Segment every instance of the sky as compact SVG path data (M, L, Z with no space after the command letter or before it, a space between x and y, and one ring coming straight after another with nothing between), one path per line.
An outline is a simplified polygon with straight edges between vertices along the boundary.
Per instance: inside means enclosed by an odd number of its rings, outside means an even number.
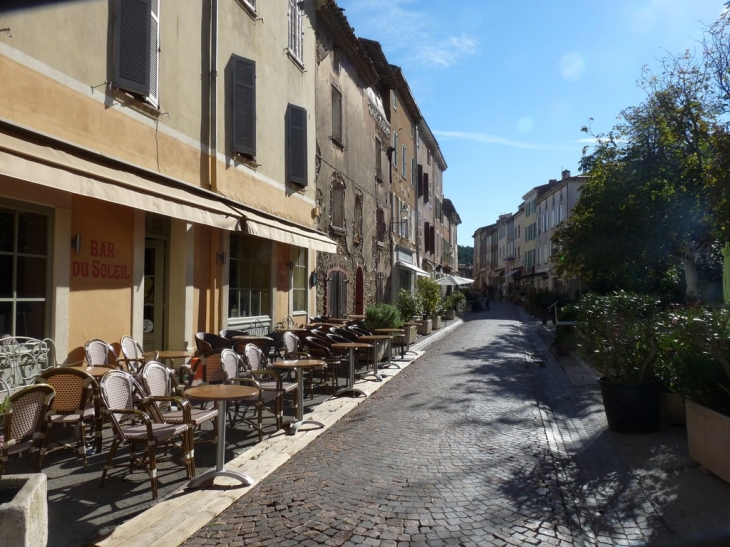
M444 197L451 199L463 223L458 227L458 244L472 247L474 230L495 222L500 214L515 212L529 189L559 178L564 168L577 175L583 148L592 141L580 128L589 124L594 134L611 130L623 109L640 104L647 96L637 85L644 66L658 70L660 58L680 54L688 49L700 53L703 30L718 18L724 7L724 0L520 0L337 0L358 37L379 41L389 62L402 68L422 114L437 139L448 166L444 174Z

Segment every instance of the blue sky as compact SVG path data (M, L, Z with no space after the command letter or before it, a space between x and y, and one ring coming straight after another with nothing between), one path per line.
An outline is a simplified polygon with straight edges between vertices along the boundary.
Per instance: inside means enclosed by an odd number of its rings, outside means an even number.
M358 36L379 41L390 63L401 66L422 113L437 139L449 167L444 175L444 195L452 200L462 220L458 235L460 245L473 245L472 233L479 227L493 223L501 213L515 212L526 192L559 176L563 168L577 174L582 149L588 136L579 129L590 122L595 133L613 128L622 109L640 103L646 95L636 84L643 66L657 67L659 58L693 49L699 52L703 28L717 19L724 6L723 0L520 0L337 0Z

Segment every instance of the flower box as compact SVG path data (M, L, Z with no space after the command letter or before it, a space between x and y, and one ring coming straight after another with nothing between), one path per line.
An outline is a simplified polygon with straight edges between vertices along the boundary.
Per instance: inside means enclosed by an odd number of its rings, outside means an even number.
M725 481L730 483L730 417L724 415L687 399L686 403L686 425L690 458Z
M0 545L21 545L27 547L46 547L48 537L47 477L44 473L31 474L5 475L0 478L0 541Z

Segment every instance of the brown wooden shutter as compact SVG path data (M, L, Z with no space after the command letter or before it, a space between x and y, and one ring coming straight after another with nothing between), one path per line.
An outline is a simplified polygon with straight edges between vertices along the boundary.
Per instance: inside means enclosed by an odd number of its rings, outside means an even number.
M421 197L423 194L423 175L424 175L422 166L420 163L417 168L417 189L418 197Z
M232 109L233 121L233 151L254 157L256 153L256 65L254 61L233 55L233 88L232 97L233 105Z
M307 114L306 109L290 104L287 110L287 129L286 142L287 164L287 179L291 182L303 186L308 185L307 162Z
M424 173L423 176L423 190L424 202L429 202L430 198L429 191L429 178L428 173Z
M435 225L434 225L430 228L431 232L429 240L430 244L430 251L435 254L436 250L435 241L436 240Z

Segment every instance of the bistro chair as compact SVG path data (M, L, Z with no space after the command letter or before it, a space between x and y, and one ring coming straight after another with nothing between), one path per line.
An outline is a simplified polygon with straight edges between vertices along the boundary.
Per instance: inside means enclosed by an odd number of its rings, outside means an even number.
M82 458L85 470L87 466L86 427L87 423L95 433L97 441L96 445L97 450L101 451L102 419L98 390L98 384L94 378L83 370L68 367L46 370L36 381L37 384L46 384L53 387L56 394L45 417L47 429L40 452L38 463L40 468L45 454L68 448L75 449ZM76 441L75 446L64 444L50 449L46 448L54 425L65 426L73 426L75 430Z
M199 353L202 354L218 349L230 349L233 345L232 341L222 336L213 333L199 332L195 335L196 346Z
M119 358L112 346L107 342L103 340L94 338L86 342L85 347L86 362L91 366L107 366L118 367L117 363Z
M339 376L339 366L343 358L335 353L331 346L331 342L323 332L323 337L307 336L305 339L309 353L316 359L321 359L325 361L326 365L322 370L322 376L320 384L324 383L325 385L330 382L334 391L336 391L339 385L338 374ZM314 374L310 379L310 396L313 397Z
M283 391L283 396L288 395L292 397L291 409L296 409L297 392L298 386L297 382L283 381L280 373L275 370L275 366L269 366L266 357L261 349L254 344L247 344L242 361L246 369L245 373L252 374L257 379L263 391ZM283 402L281 411L283 412Z
M232 341L234 336L245 336L249 335L249 330L233 329L226 329L219 332L220 336Z
M258 389L257 395L236 400L234 404L234 418L231 422L231 426L235 424L235 416L243 405L244 409L243 420L257 430L259 443L263 438L263 410L267 410L275 416L277 431L283 427L283 405L282 400L284 393L280 380L276 387L264 388L264 384L269 384L265 381L262 383L256 380L256 377L266 378L271 375L271 371L259 370L249 370L240 356L234 350L224 349L221 353L221 365L226 378L225 383L232 384L236 383L253 387ZM254 408L256 415L256 421L246 418L246 412L247 408ZM274 411L269 408L270 404L274 403Z
M114 436L112 445L101 478L100 487L103 487L108 471L116 467L127 467L130 471L136 466L146 471L150 479L154 499L158 497L157 474L157 450L179 436L182 442L183 460L188 479L194 475L194 465L188 425L184 423L176 424L156 421L153 416L134 407L137 397L147 404L146 393L132 375L119 369L107 373L102 377L100 385L101 396L111 423ZM118 447L123 444L129 445L130 461L128 465L113 465L114 456ZM146 446L147 456L137 457L136 448L139 443Z
M173 371L158 361L150 361L144 365L141 375L143 383L151 403L148 407L155 416L158 421L174 424L188 424L190 436L190 447L194 447L194 431L204 423L213 421L214 442L217 438L217 426L218 412L217 408L206 409L194 408L184 396Z
M145 352L139 343L135 339L126 335L121 338L120 344L122 356L116 360L122 369L135 375L139 375L146 362L153 361L157 361L160 353L156 351L149 352Z
M0 476L5 474L7 461L10 456L29 451L32 455L31 462L35 470L40 472L40 463L35 453L39 451L38 444L42 445L46 429L45 417L55 395L55 391L52 386L44 384L36 384L22 389L9 397L4 417L2 433L0 431Z

